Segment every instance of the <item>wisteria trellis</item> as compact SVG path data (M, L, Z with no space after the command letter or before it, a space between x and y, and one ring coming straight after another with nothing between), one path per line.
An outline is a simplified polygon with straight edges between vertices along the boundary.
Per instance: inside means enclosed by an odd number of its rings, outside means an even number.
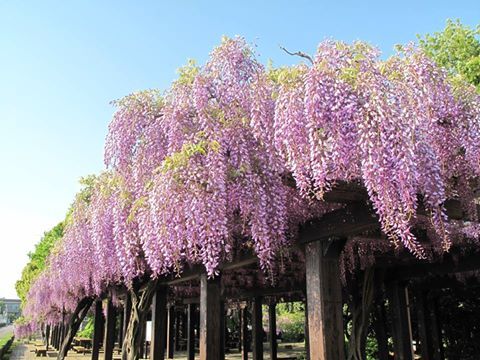
M380 60L378 51L363 43L346 44L332 41L321 42L312 64L268 70L257 61L253 50L242 38L224 40L212 53L206 65L201 68L191 64L182 69L180 77L167 92L146 91L133 94L115 103L117 110L110 125L105 148L107 171L96 178L93 185L76 199L64 238L50 258L48 268L32 286L24 312L29 322L16 328L19 335L33 330L38 322L59 322L61 311L72 311L81 297L99 295L112 285L121 284L128 286L139 276L156 277L181 270L185 263L202 263L211 277L216 274L220 262L230 257L234 248L252 246L267 273L282 252L295 240L296 226L328 209L322 198L338 181L357 182L365 186L385 234L397 246L403 246L421 259L425 251L412 232L420 195L428 212L434 234L432 241L439 251L448 251L454 226L463 226L463 222L449 222L443 204L447 198L459 198L467 210L473 207L473 183L480 173L480 98L474 88L462 83L452 84L447 75L418 49L408 46L386 61ZM478 228L470 224L468 236L478 237ZM295 180L296 190L285 179L291 176ZM477 221L472 211L470 221Z

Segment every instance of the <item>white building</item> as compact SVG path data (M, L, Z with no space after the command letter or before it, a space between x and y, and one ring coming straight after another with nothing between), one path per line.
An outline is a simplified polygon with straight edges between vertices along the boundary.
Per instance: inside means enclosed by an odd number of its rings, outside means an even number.
M21 307L20 309L21 302L17 299L10 299L0 298L0 310L4 310L0 314L0 324L9 324L19 317L21 313Z

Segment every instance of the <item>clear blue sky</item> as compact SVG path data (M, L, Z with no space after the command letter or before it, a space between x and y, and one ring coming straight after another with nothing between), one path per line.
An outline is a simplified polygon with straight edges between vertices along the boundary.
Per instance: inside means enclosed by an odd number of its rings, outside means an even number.
M175 76L175 70L192 57L203 63L212 47L219 43L222 35L240 35L257 44L263 62L272 59L277 66L297 61L279 51L279 43L290 49L313 53L318 42L328 37L349 41L360 39L376 45L389 55L394 44L415 40L415 35L442 30L447 18L457 18L472 27L480 21L480 5L478 1L278 1L121 1L97 1L0 0L0 261L0 296L15 297L13 285L27 259L26 254L40 238L42 233L62 219L77 189L79 176L100 171L103 166L103 143L112 110L109 102L133 91L148 88L166 88Z

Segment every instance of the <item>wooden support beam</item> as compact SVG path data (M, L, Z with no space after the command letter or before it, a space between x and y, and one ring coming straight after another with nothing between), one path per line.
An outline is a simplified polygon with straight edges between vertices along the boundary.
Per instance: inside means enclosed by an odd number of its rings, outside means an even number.
M57 327L56 337L56 341L55 348L58 350L60 347L61 331L61 324L58 324Z
M242 326L241 309L237 307L236 312L238 323L238 328L237 330L238 334L238 338L237 349L240 354L241 354L242 350L241 337Z
M420 345L422 360L433 360L432 351L433 348L430 339L428 327L428 320L427 316L428 314L425 301L426 296L424 291L418 288L415 294L417 317L418 333L420 341Z
M307 243L305 248L306 264L307 306L307 311L309 331L309 342L310 360L317 360L345 359L343 323L343 304L339 265L339 255L340 247L334 246L329 248L336 251L328 251L327 243L320 241Z
M56 349L58 349L58 340L59 328L58 323L56 326L55 324L54 330L53 347Z
M99 352L103 335L104 321L102 310L102 302L99 298L95 303L95 308L94 329L92 349L92 355L91 360L99 360Z
M300 230L299 239L299 243L307 243L315 241L344 238L358 234L368 230L378 229L380 226L378 218L371 208L363 204L355 204L327 213L317 220L311 221L302 226Z
M59 333L58 344L58 348L59 350L63 341L64 333L64 325L62 322L59 326Z
M378 348L378 360L390 360L389 354L387 325L385 310L385 293L384 288L385 272L380 269L376 269L374 276L374 284L375 288L374 293L373 316L373 328L374 330Z
M124 314L123 308L122 311L118 311L117 316L119 317L118 322L118 329L116 333L117 336L116 341L119 345L121 348L123 341L124 334L123 332Z
M223 360L225 358L226 342L226 321L225 302L221 299L220 306L220 314L221 312L220 321L220 350L220 355Z
M180 349L180 337L181 333L182 317L183 313L181 314L176 311L175 314L175 336L174 341L175 351L179 351Z
M248 352L249 348L248 339L248 317L247 315L248 311L247 307L242 307L240 311L241 325L241 344L242 342L241 359L244 360L248 360Z
M270 359L273 360L277 360L277 344L276 321L276 304L277 303L273 302L269 304L268 312L269 318L269 335L270 355Z
M73 340L77 333L81 324L90 308L94 300L92 297L87 297L80 300L77 304L75 310L70 314L68 323L64 325L64 334L58 353L57 359L62 360L66 358L67 356Z
M161 284L166 285L175 285L184 282L198 279L203 274L205 269L203 265L195 265L190 268L184 270L184 271L180 276L170 277L160 282ZM250 254L243 255L231 262L226 262L219 265L219 271L224 271L233 270L251 265L258 263L258 257L252 253L248 253Z
M365 200L368 199L366 192L359 188L355 188L356 194L351 191L344 190L338 191L333 190L325 195L325 201L338 202L347 204L345 207L325 214L319 219L314 220L307 223L301 227L299 237L299 243L306 243L321 240L338 239L356 235L366 231L380 229L380 223L377 215ZM446 200L445 205L446 211L449 219L458 220L465 219L467 214L458 200ZM427 214L423 205L420 201L418 208L418 214L423 215ZM477 205L477 213L480 214L480 205ZM349 192L350 196L343 196Z
M196 304L188 304L187 307L187 360L194 360L195 358L195 308Z
M441 327L441 325L438 319L438 305L436 299L427 298L427 308L430 310L428 315L430 326L429 331L431 339L432 347L432 355L434 360L444 360L444 354Z
M61 349L60 348L62 342L63 324L61 323L60 322L59 327L57 341L57 349Z
M53 326L52 335L51 344L53 348L56 348L56 336L57 326L55 325Z
M386 323L385 311L384 302L383 298L378 298L374 306L374 314L373 325L378 346L378 360L389 360L388 339Z
M324 195L324 201L328 202L349 204L354 203L361 203L367 201L369 198L365 187L357 184L339 181L332 189ZM444 203L447 214L450 219L460 220L466 218L466 213L460 201L453 199L449 199ZM426 214L425 208L419 196L418 214ZM480 205L477 205L477 214L480 214Z
M60 349L61 339L61 333L62 329L61 328L62 324L59 324L58 326L57 333L56 344L56 348L57 350Z
M53 347L55 347L55 334L56 328L54 324L51 328L51 332L50 345Z
M50 337L50 329L51 329L50 325L47 324L46 326L45 333L45 343L47 351L48 351L49 347Z
M128 292L125 298L124 306L123 311L124 309L123 321L123 329L122 334L123 332L122 345L125 335L127 334L128 322L129 324L132 308L131 296Z
M139 322L140 332L140 340L138 353L140 354L141 358L147 358L147 353L146 334L146 327L147 325L146 320L146 316Z
M105 323L104 346L104 360L113 360L113 352L115 340L116 311L110 298L107 299L106 306Z
M175 311L174 306L169 306L168 308L168 312L167 333L167 358L169 359L173 359L174 357L174 337L175 333L174 333Z
M222 315L221 312L221 296L220 279L218 276L214 279L208 279L207 274L202 274L200 278L200 360L223 360L221 353L221 348L219 340L221 337L221 332L220 319Z
M61 345L63 342L65 330L65 326L64 322L65 320L64 318L65 316L63 312L62 317L62 321L59 328L59 334L58 345L58 349L60 349Z
M392 325L393 342L394 348L395 359L402 360L413 360L412 336L409 307L408 292L406 286L396 281L387 283L387 295L389 300Z
M58 345L57 341L58 335L58 327L56 324L54 327L53 333L52 344L53 348L57 349L57 345Z
M305 322L304 326L305 340L304 338L305 346L306 360L310 360L310 355L309 336L309 331L308 316L307 312L308 304L307 300L305 300Z
M446 254L444 260L441 262L430 263L421 261L407 266L399 266L392 270L389 275L389 280L394 280L399 281L435 275L442 275L461 272L471 271L480 269L480 257L476 254L467 255L460 258L453 258L450 254Z
M262 297L255 297L252 302L252 346L253 360L263 360L263 328L262 317L263 319L262 312Z
M157 286L154 293L152 301L151 343L150 344L150 359L155 360L162 360L165 358L166 338L167 314L167 286Z

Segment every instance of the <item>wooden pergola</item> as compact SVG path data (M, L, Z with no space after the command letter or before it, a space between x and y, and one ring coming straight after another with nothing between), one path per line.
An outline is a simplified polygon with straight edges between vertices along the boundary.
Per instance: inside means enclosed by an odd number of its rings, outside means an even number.
M340 271L340 255L348 238L366 234L374 239L381 237L379 220L368 203L365 190L357 186L341 185L325 195L325 201L343 205L301 228L297 244L293 245L296 254L279 274L280 281L272 283L265 280L256 256L250 252L240 252L219 267L220 276L210 279L202 266L186 267L180 276L174 275L156 280L151 306L151 338L149 352L150 359L172 358L179 347L180 332L186 336L186 347L189 360L195 359L195 328L199 334L199 359L204 360L225 359L225 313L229 304L236 303L240 337L239 346L242 350L242 359L248 359L247 322L251 315L251 352L255 360L264 359L262 315L262 304L268 305L270 358L277 359L276 322L275 305L283 299L299 300L306 302L306 327L305 331L307 356L310 360L346 359L344 314L345 292ZM480 259L474 251L454 247L451 252L435 260L418 260L404 252L378 256L374 265L376 291L371 310L380 360L389 359L387 317L390 319L395 359L413 360L412 315L411 293L415 295L415 304L418 338L423 359L444 359L434 297L429 296L430 289L453 286L448 275L480 269ZM111 298L106 296L105 321L102 314L102 299L96 300L92 360L98 360L102 337L105 360L112 360L115 341L121 343L131 316L131 299L126 295L122 301L123 311L116 311ZM65 325L59 325L47 330L47 342L58 348L65 337ZM450 219L466 219L466 214L457 200L448 200L446 207ZM123 325L116 330L117 315ZM182 287L190 290L183 296ZM384 306L388 298L388 314ZM426 212L420 205L419 214ZM245 278L251 279L250 283L245 284Z

